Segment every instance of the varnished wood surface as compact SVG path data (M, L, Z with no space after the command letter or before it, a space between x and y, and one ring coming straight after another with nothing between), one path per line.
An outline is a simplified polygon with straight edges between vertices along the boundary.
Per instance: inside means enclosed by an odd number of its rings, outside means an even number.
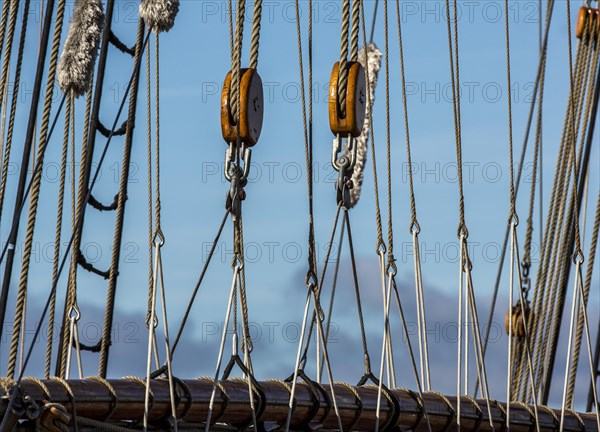
M67 381L74 398L69 397L68 389L61 383L53 380L42 380L44 388L32 381L22 381L21 388L23 394L31 397L39 404L49 401L62 404L71 413L76 405L77 415L101 421L142 420L144 409L144 385L131 379L108 380L116 395L116 400L106 385L96 380L86 379ZM415 393L402 389L394 389L391 393L399 409L394 416L394 403L382 396L380 420L383 427L393 419L396 426L421 431L428 430L421 403L428 412L432 432L442 432L456 430L456 398L432 393L424 393L422 401ZM373 431L376 418L377 388L373 386L352 387L336 384L335 389L339 410L345 430ZM244 425L251 421L248 387L242 380L226 380L221 383L222 390L218 387L212 417L214 421L235 425ZM337 429L337 421L331 402L329 385L324 386L327 397L321 391L314 395L306 384L298 382L295 407L292 418L292 425L298 426L310 421L325 428ZM210 381L202 379L181 381L177 388L177 416L181 421L199 423L205 421L213 385ZM289 395L288 389L281 382L267 381L260 383L264 398L264 407L261 411L259 421L285 425ZM462 432L491 431L485 400L472 401L462 397L461 402L461 415L460 424ZM152 399L149 416L151 422L159 422L170 416L170 405L168 383L164 378L151 381ZM511 403L511 432L535 432L532 408L516 403ZM564 432L597 431L595 416L591 414L578 414L566 412ZM560 411L539 407L540 432L552 432L559 430ZM505 422L505 405L492 402L491 412L496 431L503 431ZM4 412L8 400L6 396L0 400L0 411Z

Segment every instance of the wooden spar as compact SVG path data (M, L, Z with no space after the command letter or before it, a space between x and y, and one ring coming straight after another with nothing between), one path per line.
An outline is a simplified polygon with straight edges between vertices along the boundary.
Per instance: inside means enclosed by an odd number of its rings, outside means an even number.
M144 417L144 381L128 379L102 381L95 378L88 379L67 381L69 389L59 380L41 380L23 379L20 388L23 396L28 396L40 406L47 402L59 403L72 413L75 406L77 416L102 422L139 421ZM403 389L396 389L382 396L380 419L382 427L392 422L402 429L426 431L427 426L421 405L425 406L429 415L432 432L443 432L455 430L458 424L455 415L456 398L435 393L425 393L422 400L413 392ZM373 430L376 420L377 386L352 387L344 384L335 384L335 392L344 430ZM296 391L296 402L291 424L297 428L310 422L326 428L337 428L337 423L330 399L329 386L315 387L315 394L304 382L299 382ZM232 425L246 425L252 420L247 382L239 379L221 381L217 389L212 418L217 422ZM179 380L176 387L178 420L189 423L202 423L206 418L213 385L209 379ZM262 407L258 413L260 422L285 424L289 394L288 387L281 381L259 382L262 395ZM462 396L460 427L463 432L490 431L486 402L482 399L476 401ZM156 379L151 382L151 405L149 413L150 422L158 425L170 416L170 406L168 380ZM510 411L511 432L525 432L536 431L532 407L512 402ZM598 431L594 413L579 414L569 411L565 415L564 432ZM558 431L560 411L539 406L540 432ZM503 431L505 422L505 404L493 401L490 408L496 431ZM0 399L0 414L5 412L8 399L7 394Z

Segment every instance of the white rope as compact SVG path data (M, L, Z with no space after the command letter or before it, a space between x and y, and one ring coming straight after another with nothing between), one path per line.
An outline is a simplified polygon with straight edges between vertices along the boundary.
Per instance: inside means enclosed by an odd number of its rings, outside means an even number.
M80 314L79 309L75 306L70 308L69 317L69 342L66 361L65 375L64 379L70 379L70 374L73 345L75 345L76 356L77 358L79 379L83 379L82 363L80 346L78 332L78 322L80 318Z
M417 230L412 230L413 238L413 256L414 264L415 286L417 306L419 346L421 374L421 380L425 391L431 391L431 386L428 342L427 331L427 326L425 310L424 290L423 288L419 242Z
M525 303L524 294L521 289L519 289L519 302L522 313L524 336L525 351L527 362L527 366L529 373L529 379L534 409L534 415L536 426L536 431L540 432L540 426L538 408L537 402L538 398L535 391L534 372L530 343L528 318L524 313L526 305ZM516 219L512 218L510 226L511 230L511 251L514 250L515 254L515 258L511 265L515 265L517 276L517 283L520 288L523 285L523 278L521 272L519 247L517 239ZM512 311L512 301L510 304Z
M461 424L461 393L462 371L462 331L464 322L463 321L463 313L464 275L463 277L464 269L464 247L465 239L464 234L461 234L459 242L460 246L459 251L460 255L459 264L459 282L458 305L458 316L457 341L458 345L457 356L457 394L456 413L457 431L460 432Z
M563 432L564 428L564 419L566 408L567 389L571 358L571 349L575 326L574 324L576 309L581 308L584 324L587 346L588 359L591 373L591 382L596 421L600 431L600 416L595 376L596 376L593 364L591 343L587 310L583 302L584 293L583 288L582 273L581 266L583 259L579 256L575 256L575 274L573 298L571 312L570 328L569 332L567 356L564 380L562 400L559 432Z
M219 376L224 350L227 332L233 301L234 294L240 269L239 265L234 265L234 269L229 298L226 312L217 361L216 368L213 380L213 387L210 398L205 430L205 432L210 432L210 426L216 393L219 382Z
M292 384L288 406L287 418L286 419L285 432L289 432L291 417L294 405L296 387L301 356L306 329L308 313L310 305L310 293L308 293L305 305L302 324L298 346L297 354L295 364Z
M166 298L164 286L162 263L162 259L160 250L163 243L163 239L159 238L156 243L157 270L158 276L155 272L154 279L156 285L157 281L157 275L160 282L161 305L162 307L163 323L165 343L165 352L167 367L167 375L168 379L171 408L171 412L173 420L173 430L177 432L177 418L175 392L174 385L171 362L171 353L166 305ZM156 337L154 337L154 341L156 342Z
M254 398L254 391L252 381L249 376L244 376L247 381L249 393L250 405L252 414L253 428L255 432L257 432L257 421L255 405ZM244 364L250 373L253 373L249 355L250 351L247 346L245 341L244 343ZM248 342L249 336L247 333L248 323L243 323L242 326L243 340ZM237 278L237 286L241 288L241 277L238 271ZM234 349L237 350L237 341L234 340ZM243 318L246 315L242 314Z
M512 400L512 393L511 391L513 375L512 370L514 362L513 355L513 302L514 279L515 267L515 230L513 229L516 224L514 218L511 218L511 236L510 259L509 292L509 299L508 303L509 307L508 326L508 346L507 365L506 388L506 414L505 418L506 422L506 428L510 429L510 403ZM521 311L522 320L525 322L528 318L525 314L524 310Z
M393 280L393 273L388 271L388 278L384 295L384 333L382 341L382 347L379 378L376 411L376 419L375 432L379 432L380 422L380 413L382 389L383 373L388 345L390 329L389 326L389 309L391 292ZM383 256L382 251L380 256Z

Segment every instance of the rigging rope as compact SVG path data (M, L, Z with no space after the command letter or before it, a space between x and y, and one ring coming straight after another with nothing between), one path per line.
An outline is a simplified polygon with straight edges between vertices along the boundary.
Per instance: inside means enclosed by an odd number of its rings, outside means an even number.
M140 66L140 62L136 61L132 75L126 87L124 96L117 112L111 131L99 158L98 165L91 179L90 186L84 201L89 200L94 186L99 177L102 165L106 156L112 137L116 128L126 100ZM52 284L40 318L37 322L43 322L48 311L53 293L57 288L58 281L63 270L76 234L74 233L80 230L83 220L82 215L79 215L76 224L75 229L67 243L66 250L60 263L57 278L52 281ZM36 342L41 330L42 326L38 325L35 329L33 336L33 340L29 347L16 381L15 386L18 387L22 380L24 372L28 364ZM16 401L18 392L13 391L10 396L5 413L0 424L0 430L4 430L6 425L9 420L9 414ZM37 160L34 173L38 171L41 167L40 160ZM7 242L0 257L0 263L6 252L8 244ZM27 197L31 185L31 181L25 190L24 197ZM22 203L17 210L17 218L23 209ZM51 136L57 117L47 135ZM148 37L146 37L143 44L142 51L147 45ZM59 113L65 98L63 98L58 110ZM48 14L46 23L51 21L51 17Z
M396 10L400 66L402 89L402 96L404 119L407 158L409 181L410 203L411 214L410 231L413 237L413 251L415 278L415 285L417 304L417 312L419 345L421 376L421 382L424 384L425 390L430 390L429 352L428 348L424 293L422 282L421 265L418 236L420 232L420 226L417 216L416 202L414 190L413 167L411 152L411 147L406 84L406 79L404 63L404 53L399 0L396 0Z
M14 327L9 353L7 375L14 378L20 333L24 314L24 309L27 296L27 289L30 263L39 198L42 176L42 171L38 170L33 177L25 242L23 254L21 274L19 282L18 296L15 314ZM51 112L55 77L56 73L65 6L65 0L59 0L55 21L55 27L50 56L45 98L40 129L40 136L37 150L38 160L43 161L48 142L47 137Z
M4 110L5 103L4 98L7 94L6 91L8 84L10 69L10 61L12 56L13 40L16 28L17 16L18 16L19 0L10 0L10 17L8 25L8 30L6 36L6 46L3 47L5 32L6 20L9 7L9 1L5 0L2 12L2 17L0 23L0 54L4 54L0 79L0 105Z
M8 125L6 140L4 141L4 134L1 135L4 145L2 153L2 170L0 180L0 217L1 219L6 188L14 130L20 84L24 50L28 24L27 18L29 13L30 4L30 0L26 0L24 4L23 20L21 24L20 38L16 64L15 68L15 72ZM3 325L0 322L0 327ZM5 4L8 5L7 1Z
M72 144L73 148L75 143L74 138L75 131L74 124L75 117L74 108L74 98L72 92L67 98L67 105L65 115L65 120L63 142L63 148L61 158L61 163L59 187L57 211L53 261L52 278L56 279L60 257L61 236L62 232L64 201L64 197L66 178L67 162L69 146L69 134L71 133L73 139ZM51 297L51 302L49 312L48 324L47 345L45 361L45 371L44 375L46 379L50 376L53 342L53 331L55 319L55 311L56 293L54 292Z
M480 334L479 323L476 307L471 274L472 263L469 257L467 245L468 231L465 220L463 184L462 167L461 109L460 104L460 78L458 40L458 24L457 1L453 0L453 19L447 18L447 30L449 53L455 133L459 196L459 223L457 233L460 245L459 292L457 358L458 362L457 381L457 418L461 417L460 410L461 387L463 363L462 356L462 343L465 347L465 386L468 386L468 370L466 366L469 342L468 337L463 341L463 326L465 322L463 316L463 293L466 285L466 296L464 300L467 311L467 322L470 314L474 326L473 331L477 369L488 411L488 419L490 419L490 426L494 431L494 426L491 420L491 404L489 396L486 371ZM446 13L450 18L450 0L446 0ZM455 24L452 30L450 21Z
M134 62L136 66L131 85L131 94L128 108L127 125L127 131L124 148L119 186L117 211L113 243L113 252L111 257L110 270L103 330L102 334L99 361L98 374L102 379L106 377L108 363L109 349L111 342L111 337L118 271L125 205L127 198L127 187L129 176L131 150L133 138L133 130L135 126L135 120L137 96L139 80L139 73L144 47L144 24L141 20L138 26Z
M338 83L338 99L339 111L342 117L345 116L348 74L347 62L348 52L348 45L350 18L350 4L351 0L342 0L342 20L340 48L339 72ZM355 3L360 0L354 0Z

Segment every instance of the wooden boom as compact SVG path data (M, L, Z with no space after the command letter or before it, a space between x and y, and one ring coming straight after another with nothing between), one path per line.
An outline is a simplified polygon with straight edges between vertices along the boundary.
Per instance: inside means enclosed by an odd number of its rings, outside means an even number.
M25 417L22 400L29 399L29 404L39 408L48 403L61 404L71 414L75 412L81 426L88 420L118 424L141 422L144 412L145 381L132 378L104 381L97 378L88 379L63 381L55 379L46 380L24 379L20 386L20 411L13 414ZM460 423L461 432L478 432L491 431L485 399L475 400L465 396L460 397L460 420L456 415L456 397L432 392L425 393L422 399L414 392L404 389L395 389L383 394L381 399L380 430L402 429L428 431L425 408L428 414L432 432L454 431ZM299 381L296 391L296 399L291 422L292 430L306 429L309 423L312 428L337 429L337 422L330 398L329 385L320 386ZM352 387L346 384L335 383L335 394L344 430L373 431L376 420L377 386ZM212 418L215 423L238 426L248 425L252 419L247 382L240 379L231 379L220 382L217 388ZM210 379L177 380L177 418L193 427L196 423L199 429L206 418L213 385ZM260 382L255 400L259 422L264 423L266 430L274 430L270 426L285 425L289 396L289 385L280 381ZM169 430L167 421L171 414L168 383L164 378L151 381L150 423L160 429ZM510 432L536 432L533 407L514 402L510 406ZM564 432L598 431L596 416L590 413L582 414L566 411L564 422ZM538 406L539 432L559 431L560 411ZM491 401L491 411L495 432L505 431L506 415L506 404ZM3 381L4 395L0 400L0 413L5 413L8 402L8 383Z

